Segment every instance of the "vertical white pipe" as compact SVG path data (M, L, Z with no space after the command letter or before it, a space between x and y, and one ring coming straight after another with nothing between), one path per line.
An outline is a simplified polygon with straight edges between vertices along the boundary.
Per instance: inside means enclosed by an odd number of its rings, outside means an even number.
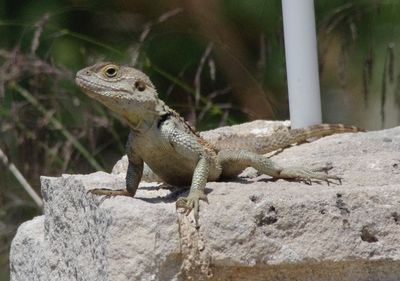
M319 123L322 121L320 94L317 47L315 21L314 4L314 0L282 0L282 5L284 32L287 76L288 82L289 102L290 116L292 128L297 128Z

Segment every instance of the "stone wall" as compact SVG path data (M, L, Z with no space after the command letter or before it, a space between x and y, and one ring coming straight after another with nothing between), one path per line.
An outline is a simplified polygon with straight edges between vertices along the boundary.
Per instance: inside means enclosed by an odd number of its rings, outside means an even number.
M12 243L10 257L11 281L38 280L264 280L386 280L400 280L400 127L388 130L364 133L336 135L287 149L272 158L282 165L309 166L324 166L328 161L333 167L330 173L343 177L342 185L319 183L308 184L281 180L272 180L249 169L234 182L207 183L209 203L201 202L200 229L195 229L192 216L187 217L175 210L175 198L186 194L175 188L166 189L156 183L142 183L136 198L118 197L103 200L85 192L92 188L124 188L123 165L112 174L99 172L88 175L64 175L58 178L42 177L42 193L44 201L44 215L22 224ZM262 132L251 129L254 134Z

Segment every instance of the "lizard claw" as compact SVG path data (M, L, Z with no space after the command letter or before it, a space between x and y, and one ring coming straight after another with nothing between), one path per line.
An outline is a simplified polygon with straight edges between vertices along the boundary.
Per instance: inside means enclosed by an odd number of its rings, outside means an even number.
M327 178L325 180L327 183L329 187L330 183L341 185L342 185L342 178L341 178L337 176L327 176ZM338 182L333 182L336 181Z
M339 182L336 184L342 184L342 180L340 177L333 175L328 175L327 173L323 172L317 172L317 169L310 170L302 168L290 167L292 168L285 168L281 173L282 178L296 179L305 183L309 185L311 185L313 181L322 181L327 183L328 185L336 183L335 181Z
M193 211L196 227L198 227L199 213L199 201L202 200L206 201L208 204L208 200L206 195L203 190L197 189L190 191L189 195L186 197L181 197L177 199L176 204L176 209L180 208L184 209L184 211L185 215L189 215L191 213L192 209Z
M312 185L312 180L309 178L306 178L299 180L308 185Z

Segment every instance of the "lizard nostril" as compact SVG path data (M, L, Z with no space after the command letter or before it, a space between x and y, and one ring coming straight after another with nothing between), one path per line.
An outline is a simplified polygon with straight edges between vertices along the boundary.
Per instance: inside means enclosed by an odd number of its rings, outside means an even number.
M136 81L135 84L135 88L136 88L141 92L145 90L146 89L146 85L145 82L138 80L140 81Z

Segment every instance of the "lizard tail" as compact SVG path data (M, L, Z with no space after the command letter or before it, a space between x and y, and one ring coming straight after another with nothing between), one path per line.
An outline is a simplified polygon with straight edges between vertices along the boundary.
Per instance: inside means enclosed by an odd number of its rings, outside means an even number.
M364 130L359 128L355 126L349 126L341 124L318 124L316 125L312 125L307 127L296 129L291 129L289 132L294 143L303 142L310 138L327 136L329 135L341 133L358 132L363 132Z
M266 138L263 143L263 144L256 146L255 152L263 154L268 153L275 150L287 147L293 144L303 143L312 138L317 138L340 133L363 132L364 130L354 126L348 126L341 124L318 124L302 128L288 130L275 133L271 136Z
M234 136L226 137L221 140L210 141L217 151L228 149L231 150L245 150L261 154L265 154L280 149L285 148L293 144L306 142L308 139L321 137L339 133L362 132L363 130L354 126L347 126L340 124L320 124L292 130L285 128L275 132L270 135L249 135L245 137L243 136Z

